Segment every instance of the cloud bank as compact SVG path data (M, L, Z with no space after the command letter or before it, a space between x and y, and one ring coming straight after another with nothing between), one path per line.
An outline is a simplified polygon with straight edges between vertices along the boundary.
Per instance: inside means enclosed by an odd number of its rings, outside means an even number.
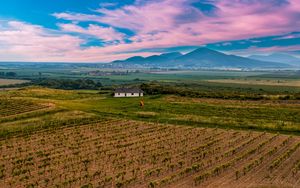
M57 19L57 30L49 29L42 26L18 21L0 21L0 59L5 60L80 62L108 62L116 59L125 58L135 55L153 55L153 49L158 49L185 46L196 46L225 41L230 41L279 35L291 39L297 35L287 34L299 30L300 26L300 4L298 0L200 0L154 0L150 1L138 0L133 4L115 8L110 8L115 4L107 4L96 9L90 14L86 14L79 12L57 12L50 14ZM274 45L273 49L269 47L265 51L283 49ZM284 47L284 49L295 49L295 44L292 48ZM98 45L90 44L91 41L96 42ZM255 47L250 48L255 51Z

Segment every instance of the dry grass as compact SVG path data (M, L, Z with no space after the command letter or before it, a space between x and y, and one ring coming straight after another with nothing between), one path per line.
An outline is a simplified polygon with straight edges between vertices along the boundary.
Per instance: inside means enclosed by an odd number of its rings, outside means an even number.
M285 86L300 87L300 80L267 80L263 79L261 80L243 79L222 79L218 80L207 80L208 82L219 83L224 83L241 84L257 85L261 85L278 86Z
M30 82L26 80L9 79L0 79L0 86L12 85L16 84L20 84Z

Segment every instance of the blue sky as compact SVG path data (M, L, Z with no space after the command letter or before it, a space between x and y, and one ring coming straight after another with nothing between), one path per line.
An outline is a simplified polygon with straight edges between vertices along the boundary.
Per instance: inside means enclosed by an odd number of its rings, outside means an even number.
M5 18L14 20L14 19L27 22L33 24L42 25L48 28L52 28L53 29L57 28L56 24L58 20L50 14L57 12L77 12L89 14L92 14L94 10L100 7L100 4L113 3L115 4L116 1L107 0L46 0L2 0L0 8L0 16L5 19ZM123 0L116 3L117 7L120 7L135 2L131 0Z
M136 55L146 56L166 52L176 51L187 52L201 46L205 46L228 53L236 54L245 56L255 54L267 54L279 52L290 53L297 56L300 54L300 9L299 0L249 0L245 1L237 0L126 0L119 1L103 0L2 0L0 7L0 61L75 62L107 62L117 59L122 59Z

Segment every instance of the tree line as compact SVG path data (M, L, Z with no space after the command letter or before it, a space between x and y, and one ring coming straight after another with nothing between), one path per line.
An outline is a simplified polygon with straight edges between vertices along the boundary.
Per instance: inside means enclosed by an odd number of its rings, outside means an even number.
M190 85L186 83L182 84L162 83L158 82L153 82L149 83L145 83L141 84L141 88L146 94L151 95L169 94L189 97L204 98L232 99L245 100L267 100L271 99L288 100L300 100L300 93L291 93L279 92L273 91L275 92L270 92L262 90L257 90L249 88L241 89L243 88L230 88L214 86L204 85ZM271 97L278 94L277 98Z
M0 72L0 77L16 77L17 75L17 73L13 72Z
M34 81L34 84L37 85L45 87L53 88L58 89L64 89L68 90L79 89L98 89L103 86L102 85L101 82L96 81L89 79L78 79L74 80L68 79L52 79L46 78L48 79L39 79Z

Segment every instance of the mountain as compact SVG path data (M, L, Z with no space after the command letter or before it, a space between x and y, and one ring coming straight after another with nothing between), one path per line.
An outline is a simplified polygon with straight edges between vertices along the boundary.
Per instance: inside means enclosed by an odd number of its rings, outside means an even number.
M139 56L135 56L131 57L125 60L118 60L111 62L114 63L120 63L127 62L129 63L133 62L131 63L136 64L143 63L145 59L146 58Z
M178 52L174 52L170 53L165 53L165 54L149 56L150 57L145 58L145 62L147 62L149 64L153 64L166 63L175 59L181 56L182 56L182 54Z
M291 66L282 63L262 61L233 55L229 55L213 50L206 48L202 47L184 55L178 52L169 53L165 54L151 56L147 57L143 57L137 56L129 58L125 60L120 60L112 62L114 64L119 64L124 66L137 65L148 67L153 67L186 68L286 68Z
M136 64L147 64L158 65L162 63L166 63L171 61L181 56L182 56L182 54L178 52L174 52L170 53L164 53L160 55L156 55L150 56L145 58L140 56L136 56L129 58L125 60L119 60L112 62L115 63L119 63Z
M211 67L223 67L238 68L242 68L271 67L284 66L276 63L268 63L250 59L238 56L231 55L227 55L223 53L206 48L199 48L195 50L176 59L176 64L183 62L187 66Z
M295 66L300 66L300 59L288 54L278 53L273 53L275 54L265 55L254 55L247 57L249 58L258 60L263 61L276 62L289 64Z

